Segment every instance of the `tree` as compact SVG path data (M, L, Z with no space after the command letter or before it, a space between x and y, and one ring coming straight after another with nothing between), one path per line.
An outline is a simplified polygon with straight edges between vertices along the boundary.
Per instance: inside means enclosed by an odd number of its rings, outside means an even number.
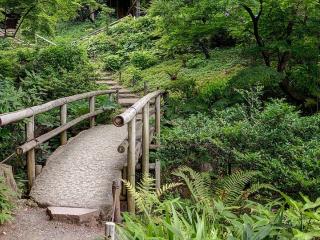
M19 21L13 36L16 37L17 34L21 29L24 35L34 36L36 32L41 32L47 34L51 34L58 21L67 20L73 18L77 13L78 9L85 4L95 6L93 5L97 3L93 0L27 0L0 0L0 12L2 20L4 19L7 14L14 14L19 16Z
M191 48L196 48L202 51L202 52L207 59L210 58L208 43L209 37L213 35L217 30L221 28L222 24L220 20L223 16L222 8L219 4L219 1L203 0L195 0L191 1L179 0L156 0L152 2L150 12L154 16L159 17L159 28L161 28L163 45L175 52L184 52Z
M293 99L299 101L303 101L310 97L320 96L320 71L319 67L320 41L320 2L317 0L235 0L229 6L232 17L233 25L230 29L247 44L255 43L257 50L261 55L265 65L269 67L275 67L278 72L287 74L282 83L283 90ZM307 81L301 84L302 79ZM301 82L297 84L296 80Z

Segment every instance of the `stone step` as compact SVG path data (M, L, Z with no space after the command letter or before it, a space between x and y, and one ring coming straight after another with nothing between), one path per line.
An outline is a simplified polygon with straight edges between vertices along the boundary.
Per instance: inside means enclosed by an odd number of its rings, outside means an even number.
M122 86L116 85L112 86L109 88L112 90L118 90L122 89Z
M108 80L105 81L103 80L99 80L95 82L98 84L103 84L111 86L113 86L117 85L117 82L110 80L106 81Z
M51 220L65 222L79 224L84 223L88 224L88 223L92 224L96 223L99 217L100 213L101 212L97 209L77 208L65 207L48 207L47 210L48 215L49 215Z
M124 99L119 99L119 104L124 107L129 107L131 106L139 100L139 98L122 98Z
M124 88L120 88L122 89L119 89L119 94L130 94L133 92L129 90Z
M124 98L137 98L140 96L134 95L136 94L124 93L119 93L119 99Z

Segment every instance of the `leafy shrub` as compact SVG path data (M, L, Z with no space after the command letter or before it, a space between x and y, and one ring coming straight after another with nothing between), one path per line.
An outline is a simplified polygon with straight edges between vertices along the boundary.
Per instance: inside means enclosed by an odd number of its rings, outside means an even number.
M163 133L163 146L156 156L164 161L167 167L183 164L200 167L201 163L207 162L211 164L216 173L227 172L233 168L256 169L262 172L260 179L265 182L272 183L285 192L296 193L300 191L311 196L320 196L320 181L318 177L320 173L319 161L320 153L319 137L320 131L320 115L306 116L300 116L299 112L292 106L280 100L275 100L268 103L262 109L262 103L256 98L247 93L244 97L247 104L213 111L211 115L198 114L185 119L172 120L173 128L167 128Z
M180 181L176 183L170 183L155 191L154 180L144 177L141 185L135 188L126 182L127 188L135 198L138 209L141 214L137 215L124 214L124 225L118 228L121 239L127 240L132 239L174 239L178 240L191 239L208 240L215 239L228 240L239 239L243 240L254 239L282 239L286 240L293 239L313 239L320 236L319 231L319 210L320 199L313 202L303 195L301 201L296 201L287 195L280 192L282 197L281 201L271 201L267 204L263 205L253 200L247 200L250 196L257 195L258 191L264 188L273 190L272 186L264 185L253 185L246 189L254 173L250 172L233 174L229 178L221 180L219 188L212 187L220 183L210 181L207 175L198 173L187 167L183 167L177 170L174 174ZM183 184L184 189L176 189L186 193L186 187L190 194L188 200L184 199L182 194L174 197L169 192ZM226 195L237 201L228 202Z
M110 71L116 71L120 69L122 65L123 61L123 59L118 55L108 55L103 59L104 61L104 69Z
M78 67L82 65L87 65L87 57L86 53L82 48L72 45L64 44L66 45L50 46L40 50L37 59L37 64L40 69L52 69L57 70L64 69L68 71L73 71Z
M110 36L105 35L107 34L100 34L96 36L95 36L90 42L87 50L90 57L94 57L99 54L103 54L108 53L110 54L115 52L117 51L119 47L117 41L116 41Z
M151 52L149 51L137 51L130 54L130 63L134 66L141 69L145 69L150 67L156 64L157 63L157 59L155 55Z

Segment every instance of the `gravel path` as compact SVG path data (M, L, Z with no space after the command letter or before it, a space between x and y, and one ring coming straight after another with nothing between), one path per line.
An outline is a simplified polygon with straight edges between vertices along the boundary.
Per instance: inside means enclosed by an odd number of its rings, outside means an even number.
M93 226L89 226L70 224L52 221L50 221L45 209L37 208L33 208L23 205L18 208L14 217L15 218L12 223L8 223L4 225L0 225L0 240L103 240L104 229L102 225Z
M67 145L61 147L51 155L41 173L36 179L30 195L40 206L56 206L71 207L94 208L108 210L112 204L112 181L121 177L121 170L126 160L126 154L119 154L116 149L127 136L127 126L119 128L112 125L102 125L82 132L73 139L69 141Z

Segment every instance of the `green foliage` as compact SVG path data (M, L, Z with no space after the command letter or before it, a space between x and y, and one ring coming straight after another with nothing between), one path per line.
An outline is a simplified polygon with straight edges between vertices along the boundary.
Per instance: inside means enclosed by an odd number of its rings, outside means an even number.
M215 193L212 189L212 183L208 176L197 172L187 167L182 167L175 172L175 175L179 177L184 182L192 197L189 199L184 199L176 195L176 199L171 195L159 195L154 189L153 180L145 177L142 184L138 189L134 189L131 185L127 183L129 190L136 198L138 207L141 211L139 215L134 216L128 214L124 214L124 226L118 228L121 239L173 239L177 240L192 239L206 240L217 239L240 239L244 240L248 239L312 239L320 236L319 231L319 199L313 202L302 195L303 202L294 200L288 196L280 192L285 201L272 201L268 204L262 205L254 201L242 201L238 204L225 205L221 195L224 191ZM238 179L241 183L246 183L253 173L239 173L224 182L229 182L233 178L233 182ZM173 182L170 187L179 187L180 183L175 184ZM241 193L246 192L249 190L243 189L238 196L245 196ZM233 185L224 187L232 189ZM185 192L185 189L177 189Z
M104 69L108 71L115 71L120 70L121 66L122 68L123 61L122 57L121 57L118 55L108 55L103 59L104 63Z
M0 179L0 225L3 224L8 221L12 220L12 210L14 206L12 202L13 193L10 190L6 185L2 177Z
M210 115L198 114L185 119L171 120L172 128L166 128L163 133L163 145L156 157L163 160L168 167L185 164L199 168L201 163L206 162L211 164L216 173L229 171L231 167L246 169L258 170L263 173L257 177L263 182L275 184L280 190L296 194L300 191L314 197L320 195L319 180L320 169L318 164L319 156L319 127L320 119L318 114L311 116L303 116L292 106L280 100L269 101L262 109L262 103L255 93L245 91L241 93L244 97L246 104L220 110L214 110Z
M36 60L37 62L37 66L41 69L45 68L49 69L51 68L56 71L62 69L69 71L73 71L79 66L87 64L87 56L84 50L78 47L69 44L65 44L67 45L50 46L41 50L38 55Z
M148 68L156 64L157 63L157 59L153 52L147 51L137 51L130 54L130 63L134 66L143 70L144 69Z

